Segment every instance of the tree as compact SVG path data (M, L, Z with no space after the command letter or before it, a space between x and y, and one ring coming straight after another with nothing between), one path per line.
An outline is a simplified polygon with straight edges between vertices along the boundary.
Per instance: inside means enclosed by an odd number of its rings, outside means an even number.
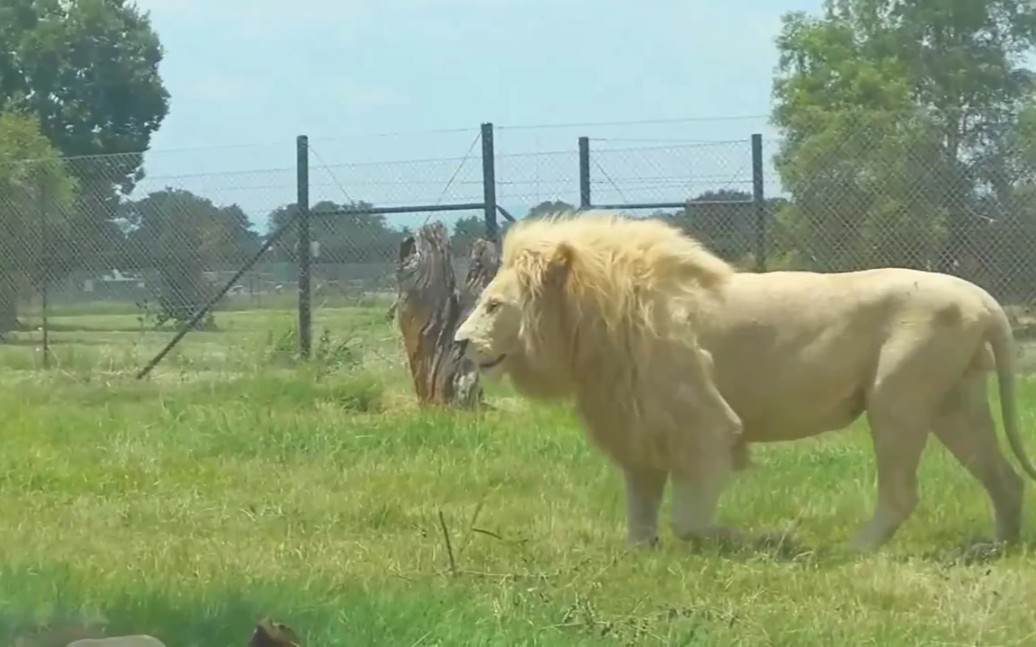
M37 116L46 137L64 156L78 156L69 162L69 169L81 187L73 210L77 223L76 247L62 256L79 259L81 265L99 265L113 235L118 193L128 194L142 177L142 155L168 111L169 96L157 70L164 53L157 35L151 28L149 16L124 0L0 0L0 108Z
M237 204L219 207L210 200L185 190L168 188L153 192L140 200L125 202L119 209L119 220L127 234L123 253L119 254L126 269L157 269L159 276L159 303L163 313L162 319L186 320L213 296L216 287L203 274L208 271L237 269L260 246L258 234L252 230L247 217Z
M341 204L330 201L322 201L310 206L310 239L319 244L319 253L314 263L374 263L394 259L405 234L401 231L390 228L384 214L349 213L373 207L370 203L359 201ZM282 260L293 260L297 258L297 226L291 225L274 246L276 256ZM297 213L297 205L292 203L277 208L267 216L268 229L271 233L279 228ZM320 215L333 212L337 215Z
M687 201L686 206L672 217L676 223L700 240L719 255L731 261L738 261L752 253L755 229L755 212L751 194L737 190L722 189L713 191L706 191L698 196Z
M758 229L756 209L752 194L744 191L725 189L708 190L688 200L684 208L674 213L654 212L651 216L670 221L691 234L728 261L747 267L753 267ZM764 207L767 218L774 213L784 201L779 198L770 198L765 201Z
M60 216L74 199L77 186L55 149L42 133L37 119L9 113L0 113L0 333L18 328L16 301L28 290L51 276L55 255L54 243L66 232L67 224Z
M474 241L486 237L486 228L483 216L468 216L455 221L451 238L451 249L454 256L466 258L470 255ZM547 200L540 203L530 208L525 218L538 218L550 214L562 212L574 211L575 207L561 200L551 201ZM512 223L507 220L498 221L498 237L501 241Z
M772 118L785 137L775 165L793 200L778 218L799 245L796 262L824 269L846 269L883 263L959 271L991 244L980 207L994 184L1016 185L1018 178L1008 179L998 170L1016 165L1019 150L1008 135L1018 131L1019 120L1031 104L1035 87L1033 75L1022 67L1022 57L1036 45L1036 10L1031 3L1003 0L948 2L941 0L826 0L821 18L798 12L786 14L778 40L779 64L773 90L776 103ZM999 197L997 210L1008 205Z
M197 195L188 190L167 187L135 201L126 201L119 207L118 220L126 236L124 263L131 267L141 268L155 265L155 260L181 253L196 258L209 270L235 270L259 249L260 237L244 212L236 203L219 207L208 198ZM159 241L170 236L174 239L175 247L164 249Z
M457 220L454 224L450 244L451 252L454 257L469 257L475 241L486 237L486 227L484 217L480 216L469 216ZM504 234L502 226L499 235ZM507 223L499 223L503 225Z
M550 214L561 212L574 211L576 207L559 199L554 201L544 201L531 208L525 218L535 218Z

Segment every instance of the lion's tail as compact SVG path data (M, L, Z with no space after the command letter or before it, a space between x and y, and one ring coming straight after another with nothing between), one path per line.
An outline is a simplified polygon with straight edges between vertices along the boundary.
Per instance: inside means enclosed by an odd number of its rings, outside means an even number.
M987 334L995 359L1003 423L1006 436L1013 452L1024 470L1030 477L1036 480L1036 469L1025 452L1020 437L1016 404L1014 338L1010 322L1002 307L988 296L988 307L993 319L993 325Z

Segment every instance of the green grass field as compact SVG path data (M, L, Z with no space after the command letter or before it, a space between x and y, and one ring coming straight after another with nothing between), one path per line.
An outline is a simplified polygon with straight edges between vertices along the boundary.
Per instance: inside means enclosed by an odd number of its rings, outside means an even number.
M379 308L326 309L316 312L316 359L305 369L292 361L294 313L290 310L217 313L218 332L194 332L143 382L133 374L171 335L143 330L131 313L63 314L52 317L52 369L40 370L39 334L21 333L0 347L0 429L0 646L31 627L103 615L111 633L151 632L172 647L245 645L256 620L268 615L297 629L311 646L378 645L1036 645L1036 523L1036 503L1029 496L1025 534L1030 543L997 558L973 557L963 546L992 532L986 495L933 439L920 473L922 505L887 549L877 556L851 557L841 547L873 508L873 460L864 425L819 439L755 449L756 468L742 477L723 499L720 521L754 531L786 530L793 522L796 551L693 549L674 540L665 521L662 550L652 553L625 549L622 488L618 473L585 440L568 411L528 405L501 385L489 389L496 410L482 415L416 410L397 338ZM1020 390L1027 448L1036 455L1036 380L1024 377Z

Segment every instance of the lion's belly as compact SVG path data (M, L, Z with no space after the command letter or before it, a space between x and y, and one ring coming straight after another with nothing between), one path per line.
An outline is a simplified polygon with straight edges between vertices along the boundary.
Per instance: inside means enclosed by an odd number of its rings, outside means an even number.
M792 440L846 427L862 414L865 404L865 395L873 374L874 360L884 334L864 298L846 299L842 291L818 304L816 297L826 280L815 274L817 285L811 289L790 291L785 295L767 285L765 291L750 285L735 296L720 315L720 327L702 332L701 343L713 355L714 375L719 390L742 419L746 439L752 442Z
M835 398L788 398L781 402L771 402L771 406L752 406L760 403L752 403L742 406L730 403L742 418L745 439L750 442L767 442L793 440L816 435L824 432L842 429L848 426L862 414L866 402L861 390L847 396Z
M792 440L846 427L862 414L865 406L866 382L866 371L862 361L858 363L841 363L837 366L811 365L812 370L786 371L783 376L777 367L782 362L774 362L775 370L769 372L765 354L756 355L755 370L749 374L730 375L718 367L723 367L722 358L717 361L716 379L719 390L742 419L745 437L749 442Z

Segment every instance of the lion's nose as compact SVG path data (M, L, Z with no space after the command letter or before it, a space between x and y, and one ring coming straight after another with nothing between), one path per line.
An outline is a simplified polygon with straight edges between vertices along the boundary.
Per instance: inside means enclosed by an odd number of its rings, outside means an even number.
M468 340L464 338L458 339L455 335L455 343L457 344L461 354L466 354L468 346Z

